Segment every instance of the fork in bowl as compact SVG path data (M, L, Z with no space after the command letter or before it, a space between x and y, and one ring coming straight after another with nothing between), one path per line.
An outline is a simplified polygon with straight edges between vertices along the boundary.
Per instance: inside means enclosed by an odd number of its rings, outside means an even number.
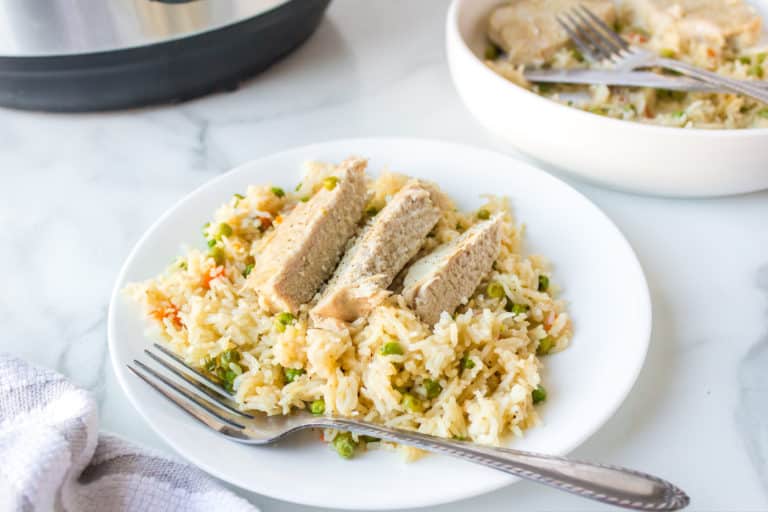
M751 81L733 79L714 73L675 59L661 57L650 51L628 43L602 20L586 7L582 5L556 17L557 21L587 58L594 62L609 62L614 69L627 71L636 69L657 67L678 72L731 92L743 94L768 104L768 92Z
M567 458L501 448L486 447L462 441L445 439L417 432L398 429L348 418L317 415L301 412L285 416L270 416L260 413L252 414L241 410L232 394L202 372L189 365L168 349L155 343L156 352L145 348L145 354L165 369L159 371L138 360L127 367L151 387L199 422L228 439L247 444L266 445L297 431L312 428L325 428L349 431L460 458L586 498L625 508L639 510L678 510L688 505L690 499L680 488L660 478L626 468L572 460Z

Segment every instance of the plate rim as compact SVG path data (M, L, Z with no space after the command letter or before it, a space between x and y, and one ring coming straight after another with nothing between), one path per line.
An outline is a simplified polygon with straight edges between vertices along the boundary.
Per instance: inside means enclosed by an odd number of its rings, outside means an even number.
M520 165L565 188L580 199L606 222L630 257L627 262L634 266L639 280L639 290L641 296L636 297L643 317L639 323L645 327L638 339L643 340L641 357L637 358L631 377L611 407L606 408L600 418L580 436L552 455L565 456L596 434L615 414L626 401L646 363L652 334L652 306L650 290L644 270L634 249L622 231L605 212L586 196L566 182L525 160L493 150L468 144L438 139L415 137L385 137L358 137L335 139L309 144L285 148L244 162L206 181L176 201L159 216L142 234L134 244L117 273L111 293L107 319L107 342L111 364L117 381L133 407L154 433L187 462L214 477L246 491L286 502L318 507L328 507L347 510L391 510L399 508L418 508L450 503L482 495L505 487L521 479L510 475L500 481L477 485L471 492L445 498L417 499L406 505L396 505L369 503L363 505L305 500L299 495L270 490L256 490L223 474L194 455L182 450L169 433L164 432L144 410L126 379L128 373L124 368L126 363L117 359L117 339L115 317L127 273L139 251L146 241L179 207L215 184L245 170L258 162L294 153L320 153L324 147L335 145L376 144L408 144L450 147L513 161Z

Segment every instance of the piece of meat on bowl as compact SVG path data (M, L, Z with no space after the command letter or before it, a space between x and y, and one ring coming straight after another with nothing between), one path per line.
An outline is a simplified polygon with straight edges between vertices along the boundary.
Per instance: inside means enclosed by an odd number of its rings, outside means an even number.
M612 0L522 0L507 3L491 12L487 23L489 38L506 53L510 62L514 64L524 64L550 59L556 51L566 46L569 40L568 33L557 23L556 14L584 5L609 25L613 25L616 17L616 6Z

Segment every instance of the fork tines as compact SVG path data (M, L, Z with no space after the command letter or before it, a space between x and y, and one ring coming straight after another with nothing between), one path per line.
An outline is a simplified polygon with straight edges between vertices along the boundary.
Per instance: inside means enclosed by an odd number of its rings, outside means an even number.
M187 364L181 358L156 343L154 347L160 354L148 349L144 350L145 354L182 382L177 382L139 360L134 359L133 365L127 365L130 370L149 385L185 412L212 429L235 438L246 439L244 432L246 427L243 423L255 417L239 409L231 394L203 373Z
M580 5L580 6L557 16L557 21L576 45L589 60L596 62L616 56L620 56L622 51L628 51L629 45L617 33L587 7Z

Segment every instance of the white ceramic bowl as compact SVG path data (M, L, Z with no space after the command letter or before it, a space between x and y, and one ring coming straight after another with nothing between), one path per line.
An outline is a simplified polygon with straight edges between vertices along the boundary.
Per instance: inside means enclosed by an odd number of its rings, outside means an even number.
M603 117L565 106L537 95L508 81L488 68L480 58L485 46L484 28L488 14L501 0L453 0L447 16L446 39L448 61L453 81L463 102L479 121L493 132L505 138L520 151L572 174L602 185L641 193L672 196L715 196L742 193L768 188L768 129L728 130L685 129L648 125ZM766 14L765 5L757 5L762 15Z

